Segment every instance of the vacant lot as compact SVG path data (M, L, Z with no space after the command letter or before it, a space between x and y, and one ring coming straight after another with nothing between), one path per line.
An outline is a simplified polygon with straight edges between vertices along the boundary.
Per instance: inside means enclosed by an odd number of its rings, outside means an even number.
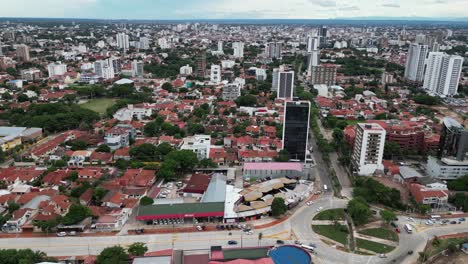
M115 100L113 99L105 98L101 98L99 99L93 99L89 101L86 103L79 105L82 107L96 112L100 114L104 114L106 111L106 109L115 104Z
M330 239L338 242L344 245L347 245L348 241L347 236L348 238L348 231L346 226L342 225L343 226L325 225L312 225L312 227L313 231L321 235Z
M370 236L393 241L398 241L398 234L392 230L387 229L383 228L370 228L372 229L367 229L359 231L360 234L362 234Z

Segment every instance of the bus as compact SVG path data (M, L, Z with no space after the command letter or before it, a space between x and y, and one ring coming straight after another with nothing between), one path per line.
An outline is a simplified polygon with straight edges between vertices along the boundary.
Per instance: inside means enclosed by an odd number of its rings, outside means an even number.
M413 230L410 224L405 224L404 229L405 227L406 232L410 234L414 231Z
M303 244L299 245L303 248L312 252L314 252L315 248L314 247Z
M437 221L441 219L441 216L439 215L431 215L431 220L433 221Z

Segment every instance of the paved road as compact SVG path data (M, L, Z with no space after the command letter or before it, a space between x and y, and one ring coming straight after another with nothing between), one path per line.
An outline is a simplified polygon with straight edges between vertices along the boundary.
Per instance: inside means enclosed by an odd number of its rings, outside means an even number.
M177 249L207 249L211 246L220 245L227 247L227 240L237 240L241 246L273 245L277 239L287 240L291 239L291 232L302 242L312 242L318 245L317 254L313 256L315 263L346 264L368 263L373 264L388 263L394 259L399 263L414 263L417 257L417 252L422 251L427 240L435 235L450 234L468 230L468 223L457 225L440 226L428 228L424 227L412 234L401 233L399 248L388 254L388 259L381 259L376 256L364 256L343 252L327 245L320 240L319 236L312 231L311 222L319 207L326 209L345 207L348 200L337 199L330 194L326 194L312 205L299 208L289 220L267 229L255 230L253 235L246 235L239 231L233 231L231 236L228 231L200 232L194 233L162 234L103 237L69 237L61 238L57 237L43 238L16 238L0 239L0 248L30 248L43 251L52 256L98 254L102 249L114 245L121 245L126 246L135 242L146 242L150 251L166 249L173 247ZM407 221L401 216L398 223L401 227ZM263 232L263 239L258 241L258 232ZM415 252L412 256L407 256L407 251L411 249Z

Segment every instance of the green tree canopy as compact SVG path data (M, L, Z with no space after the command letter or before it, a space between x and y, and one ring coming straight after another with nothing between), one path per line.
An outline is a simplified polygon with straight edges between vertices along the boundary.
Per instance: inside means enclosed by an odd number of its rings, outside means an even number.
M284 214L287 210L287 207L283 198L279 197L275 197L273 201L271 206L272 214L273 216L277 217Z
M110 153L111 151L110 147L109 146L105 144L101 144L101 146L100 144L96 150L96 152L106 153Z
M290 159L290 155L288 151L285 149L283 149L278 152L278 156L275 160L279 162L288 162Z
M145 196L141 198L140 201L140 205L144 206L148 205L152 205L154 202L155 201L151 198L147 196Z
M372 213L366 201L361 197L357 197L348 202L347 209L348 214L351 216L355 225L363 225L367 223L372 214Z
M91 210L87 207L83 205L76 204L72 204L70 208L68 213L63 217L62 222L65 225L71 225L76 224L83 220L87 217L91 216L92 214Z
M97 257L96 262L96 264L116 264L127 263L129 258L129 256L125 250L125 249L120 246L112 246L114 247L109 247L104 249Z
M139 242L138 242L131 244L128 248L128 253L133 256L142 256L148 251L148 247L143 243Z
M389 224L396 218L396 214L392 211L388 210L381 210L380 212L380 216L381 216L385 223Z

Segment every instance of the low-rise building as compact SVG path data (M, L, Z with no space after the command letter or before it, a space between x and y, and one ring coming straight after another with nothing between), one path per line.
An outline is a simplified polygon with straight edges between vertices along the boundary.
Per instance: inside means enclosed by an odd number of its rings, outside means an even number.
M130 144L130 139L134 139L136 134L136 132L134 128L130 125L124 124L120 124L107 131L104 140L105 140L105 144L109 146L112 150L115 150L120 148L129 146Z
M291 177L300 177L304 176L304 169L302 163L296 162L245 162L243 166L243 177L246 179L262 179L268 177L272 178Z
M184 138L180 145L180 149L183 150L190 150L197 154L198 159L200 160L209 158L210 151L211 145L211 136L209 135L195 135L193 136Z

